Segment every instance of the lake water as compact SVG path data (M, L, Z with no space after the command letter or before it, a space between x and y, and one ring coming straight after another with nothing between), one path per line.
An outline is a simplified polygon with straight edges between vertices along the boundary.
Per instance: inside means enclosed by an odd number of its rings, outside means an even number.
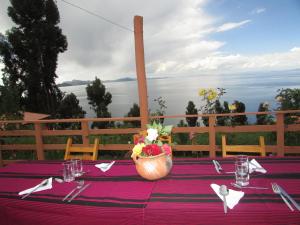
M204 75L181 77L170 77L159 79L147 79L148 95L148 105L152 112L159 108L158 103L153 101L160 96L166 101L166 115L172 115L185 114L188 101L193 101L198 109L204 104L198 94L199 88L225 88L226 92L221 99L221 101L227 101L231 104L235 100L243 102L246 106L246 112L256 112L260 103L265 101L269 102L271 109L277 109L275 98L277 94L277 90L283 88L300 88L300 81L299 70L294 71L274 72L255 74L229 75ZM112 102L109 106L109 110L113 117L122 117L127 114L134 103L139 103L138 96L137 81L130 81L126 82L103 82L106 88L112 95ZM61 90L67 93L74 93L80 102L80 104L87 113L85 117L95 117L95 113L91 110L87 100L86 94L85 85L76 86L62 87ZM172 123L180 120L172 121Z

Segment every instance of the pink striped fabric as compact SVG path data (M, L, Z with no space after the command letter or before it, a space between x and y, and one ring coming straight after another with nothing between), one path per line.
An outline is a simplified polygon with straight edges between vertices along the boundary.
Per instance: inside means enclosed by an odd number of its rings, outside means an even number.
M210 158L198 159L174 159L174 164L171 172L166 178L156 181L146 181L136 173L135 167L132 161L124 160L117 161L110 170L104 173L93 165L106 161L99 161L95 162L89 161L84 162L84 170L88 172L81 178L91 185L70 203L62 202L62 198L76 186L76 182L66 183L59 183L54 180L52 189L34 193L22 200L17 192L34 186L47 177L61 177L62 161L27 161L16 163L0 169L0 225L36 225L41 224L50 225L113 224L141 224L209 224L300 224L300 211L290 211L279 196L272 191L270 183L275 182L282 186L300 205L300 157L274 158L255 158L267 170L266 174L257 173L251 174L250 185L270 187L268 190L260 190L244 189L245 195L237 205L225 215L223 211L222 202L210 187L210 183L224 184L233 189L229 184L234 181L234 174L217 174ZM233 159L223 159L218 159L225 171L234 171Z

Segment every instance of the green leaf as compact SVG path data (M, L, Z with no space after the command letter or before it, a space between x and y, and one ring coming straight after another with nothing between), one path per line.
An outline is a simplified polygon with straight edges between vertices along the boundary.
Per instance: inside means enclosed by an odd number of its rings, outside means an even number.
M171 133L172 129L173 126L171 125L167 125L169 126L165 126L162 131L161 131L163 135L167 135Z
M162 131L163 127L161 124L158 124L157 127L158 133L160 133Z
M144 142L146 145L151 144L152 144L152 142L146 138L145 137Z
M156 144L159 146L162 146L163 145L162 141L158 140Z

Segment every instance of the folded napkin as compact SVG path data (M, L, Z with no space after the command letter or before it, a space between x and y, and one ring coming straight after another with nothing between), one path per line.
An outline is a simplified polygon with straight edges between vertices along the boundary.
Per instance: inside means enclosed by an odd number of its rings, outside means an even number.
M244 196L244 192L240 191L236 191L231 189L228 189L229 193L226 197L227 206L231 209L233 209L235 205L237 205L240 199ZM219 190L220 186L216 184L210 184L211 187L216 193L220 198L223 202L223 197L219 192Z
M51 177L47 179L42 181L42 182L37 185L33 187L22 191L17 194L22 195L23 195L28 193L32 191L33 189L34 191L32 192L37 192L49 189L53 188L52 187L52 180L53 178ZM43 182L45 182L45 185L42 185Z
M105 172L109 170L115 162L115 161L110 162L112 163L106 163L96 164L95 166L101 170L103 172Z
M250 173L255 172L266 173L267 171L254 159L252 159L249 164L249 171Z

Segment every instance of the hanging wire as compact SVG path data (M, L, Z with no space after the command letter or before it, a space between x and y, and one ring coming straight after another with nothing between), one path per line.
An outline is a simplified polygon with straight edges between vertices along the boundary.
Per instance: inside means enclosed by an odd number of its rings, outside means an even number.
M79 6L72 3L68 2L64 0L60 0L63 2L67 4L83 11L87 13L103 20L116 26L118 26L118 27L131 32L135 32L133 30L117 23L110 20L102 16L90 11Z

